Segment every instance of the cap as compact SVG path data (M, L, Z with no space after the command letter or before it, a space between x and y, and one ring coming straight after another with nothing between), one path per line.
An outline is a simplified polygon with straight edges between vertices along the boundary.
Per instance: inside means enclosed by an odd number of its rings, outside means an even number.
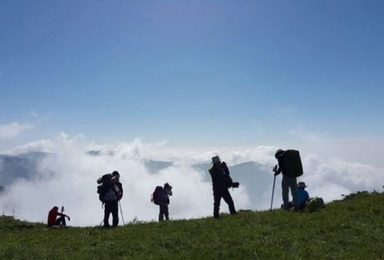
M215 156L213 157L212 158L212 162L213 164L219 162L221 162L220 158L218 157L220 156Z
M299 188L306 188L307 187L305 183L306 182L299 182L298 185Z
M278 158L283 152L284 154L284 150L280 149L278 149L275 154L275 158Z

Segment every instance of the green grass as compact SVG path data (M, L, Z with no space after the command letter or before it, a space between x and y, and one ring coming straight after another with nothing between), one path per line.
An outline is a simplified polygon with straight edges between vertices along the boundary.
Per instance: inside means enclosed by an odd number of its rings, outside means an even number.
M9 217L0 217L0 259L48 259L52 260L67 259L365 259L384 259L384 193L359 193L344 200L327 204L325 209L312 213L284 212L280 210L269 212L241 212L236 216L224 215L219 221L211 218L153 223L138 223L107 230L96 227L82 228L51 229L42 224L22 222Z

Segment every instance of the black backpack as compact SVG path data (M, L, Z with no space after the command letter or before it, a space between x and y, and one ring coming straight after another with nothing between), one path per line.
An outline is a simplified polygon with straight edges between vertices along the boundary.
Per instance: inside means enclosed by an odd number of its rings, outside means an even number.
M302 175L303 173L303 169L299 151L295 150L287 150L283 153L282 158L282 164L283 162L282 169L282 173L287 176L294 177L298 177Z
M162 186L157 186L154 191L152 195L152 199L151 200L154 204L159 205L162 203L166 202L167 198L167 196Z
M99 200L104 203L113 201L117 201L117 196L114 188L114 184L111 181L112 175L110 174L106 174L104 175L103 175L100 181L101 183L97 188L97 192L99 195Z

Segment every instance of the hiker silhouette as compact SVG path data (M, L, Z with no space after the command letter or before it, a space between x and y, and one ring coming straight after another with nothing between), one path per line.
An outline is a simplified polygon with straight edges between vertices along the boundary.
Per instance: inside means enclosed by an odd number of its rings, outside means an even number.
M105 229L110 227L109 221L109 217L112 213L112 226L115 227L119 224L118 209L118 203L123 196L123 188L120 182L120 175L118 171L115 171L111 174L106 174L101 177L96 182L101 185L98 186L99 199L103 202L104 208L104 220L103 220Z
M233 183L230 175L229 170L225 162L221 162L219 156L214 156L216 157L212 157L212 161L213 165L209 170L212 180L213 191L214 203L214 207L213 214L214 218L219 219L219 213L221 198L228 204L229 210L232 215L237 213L235 209L234 203L229 191L229 187L238 187L240 183Z
M169 210L168 206L170 202L170 198L169 197L173 195L172 191L172 187L169 183L165 183L163 187L161 186L157 186L152 194L151 201L155 204L159 206L159 221L163 221L164 219L169 220Z
M302 166L300 156L298 151L294 150L286 150L278 149L275 154L275 158L277 159L278 163L272 170L276 173L273 175L278 176L281 172L283 176L282 179L282 188L283 210L290 210L289 195L289 191L290 189L293 200L292 204L295 210L299 210L297 191L297 177L303 174Z

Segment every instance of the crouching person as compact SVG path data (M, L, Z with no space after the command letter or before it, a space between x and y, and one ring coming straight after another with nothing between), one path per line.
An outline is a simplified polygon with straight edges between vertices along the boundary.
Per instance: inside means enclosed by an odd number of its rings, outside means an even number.
M61 208L61 212L57 211L60 209L56 206L55 206L49 211L48 216L48 222L47 220L48 227L59 226L66 226L66 222L65 218L69 218L68 219L70 222L70 217L62 212L64 212L64 207Z
M304 210L305 207L307 202L309 201L309 195L307 191L304 189L307 187L305 183L306 182L299 182L298 185L297 192L298 208L300 211Z

